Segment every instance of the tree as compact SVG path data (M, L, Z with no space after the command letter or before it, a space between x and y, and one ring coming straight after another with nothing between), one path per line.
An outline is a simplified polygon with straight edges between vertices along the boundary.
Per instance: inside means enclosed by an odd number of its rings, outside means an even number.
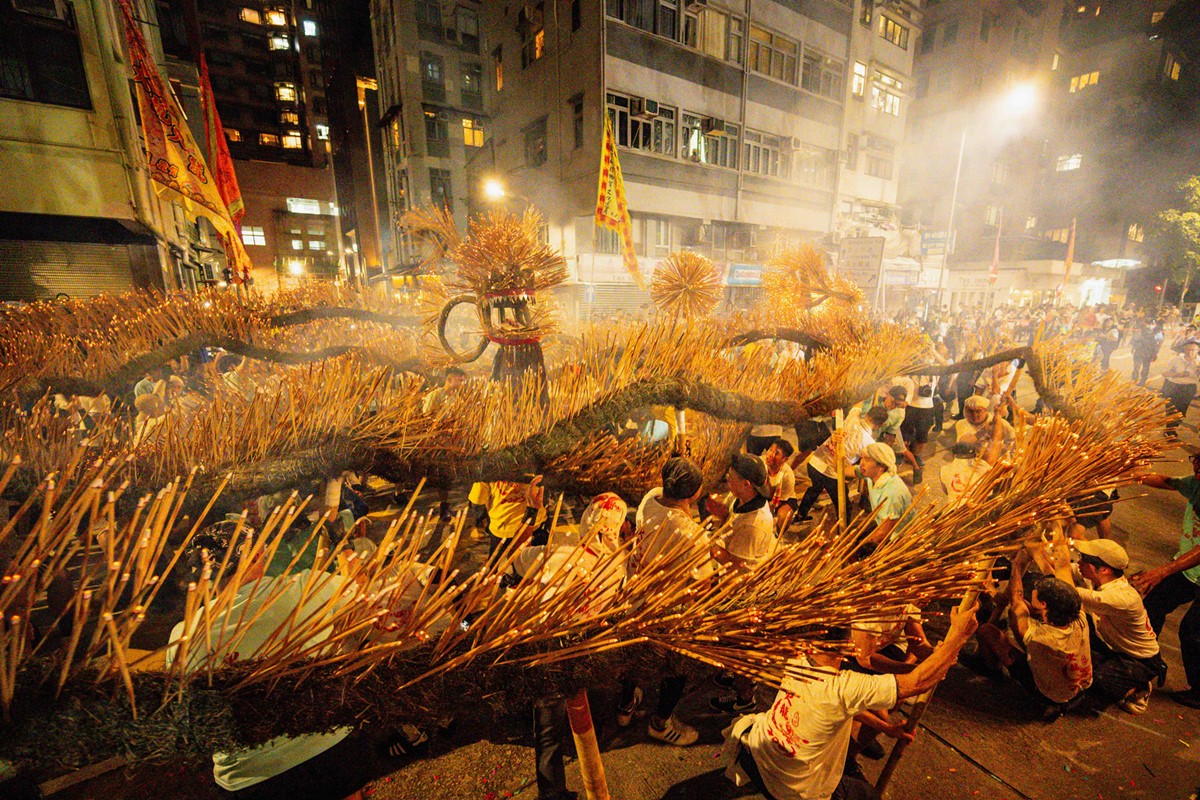
M1192 276L1193 269L1200 266L1200 176L1192 176L1178 185L1180 206L1162 211L1158 216L1158 229L1156 237L1163 262L1170 270L1173 278L1182 282L1181 305L1185 299Z

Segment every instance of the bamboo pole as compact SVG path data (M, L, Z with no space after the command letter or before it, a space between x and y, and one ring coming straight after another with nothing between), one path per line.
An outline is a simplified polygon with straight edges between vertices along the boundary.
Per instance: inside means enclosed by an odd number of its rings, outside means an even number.
M576 747L585 793L588 800L610 800L606 779L590 710L586 689L580 689L576 694L566 700L567 715Z
M846 522L845 512L847 500L846 494L845 467L845 450L844 439L839 437L835 450L835 460L837 476L837 495L838 530L844 533ZM839 408L835 412L835 432L844 430L843 410Z

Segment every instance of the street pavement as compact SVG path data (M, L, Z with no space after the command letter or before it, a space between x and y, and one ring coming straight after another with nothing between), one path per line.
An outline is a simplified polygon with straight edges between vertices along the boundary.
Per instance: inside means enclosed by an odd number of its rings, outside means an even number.
M1102 800L1116 798L1188 800L1200 786L1200 712L1174 703L1166 693L1185 687L1176 633L1181 611L1169 618L1160 642L1170 669L1164 691L1156 689L1144 714L1134 717L1114 707L1098 712L1069 714L1051 723L1043 723L1026 698L1012 683L995 684L959 666L952 668L922 720L914 743L906 750L885 797L891 800L928 800L968 798L987 800ZM730 797L762 797L735 791L719 771L720 730L729 720L708 710L707 699L718 691L712 684L690 687L677 713L702 731L699 744L678 749L647 738L643 721L623 730L615 727L611 697L593 695L591 701L611 796L623 800L717 800ZM371 798L536 798L529 721L505 719L476 724L435 744L431 756L403 767L367 789ZM1113 537L1128 547L1132 571L1161 563L1174 555L1185 501L1177 493L1131 487L1124 489L1113 516ZM1159 470L1181 476L1190 469L1181 451L1173 450ZM1132 365L1127 348L1112 359L1112 367L1127 375ZM577 764L568 764L569 788L582 792ZM1180 431L1184 442L1197 442L1196 429L1186 422ZM859 759L873 780L882 763ZM1032 404L1030 388L1021 397L1027 407ZM760 698L760 709L771 699L765 692ZM1160 385L1155 371L1149 385ZM936 469L926 469L935 484ZM1154 364L1161 371L1165 357Z

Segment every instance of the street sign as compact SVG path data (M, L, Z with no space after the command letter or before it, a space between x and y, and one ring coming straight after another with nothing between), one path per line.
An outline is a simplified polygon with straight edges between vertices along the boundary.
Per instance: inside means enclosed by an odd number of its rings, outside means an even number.
M947 243L949 240L950 248L950 253L954 251L955 236L949 234L945 231L923 231L921 237L921 252L923 257L945 255L947 251Z
M743 286L748 287L761 285L762 265L757 264L730 263L726 282L728 286Z
M881 237L852 237L841 239L838 267L838 274L853 281L870 296L874 295L879 285L885 239Z

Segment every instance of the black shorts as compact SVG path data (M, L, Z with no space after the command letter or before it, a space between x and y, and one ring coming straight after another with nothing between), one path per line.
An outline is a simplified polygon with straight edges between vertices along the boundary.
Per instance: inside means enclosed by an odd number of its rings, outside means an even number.
M795 430L797 437L797 449L802 452L815 450L831 435L828 425L823 422L809 419L805 419L795 425Z
M934 422L934 408L919 408L909 405L905 412L905 418L901 425L901 432L907 442L918 444L925 444L928 440L929 434Z

